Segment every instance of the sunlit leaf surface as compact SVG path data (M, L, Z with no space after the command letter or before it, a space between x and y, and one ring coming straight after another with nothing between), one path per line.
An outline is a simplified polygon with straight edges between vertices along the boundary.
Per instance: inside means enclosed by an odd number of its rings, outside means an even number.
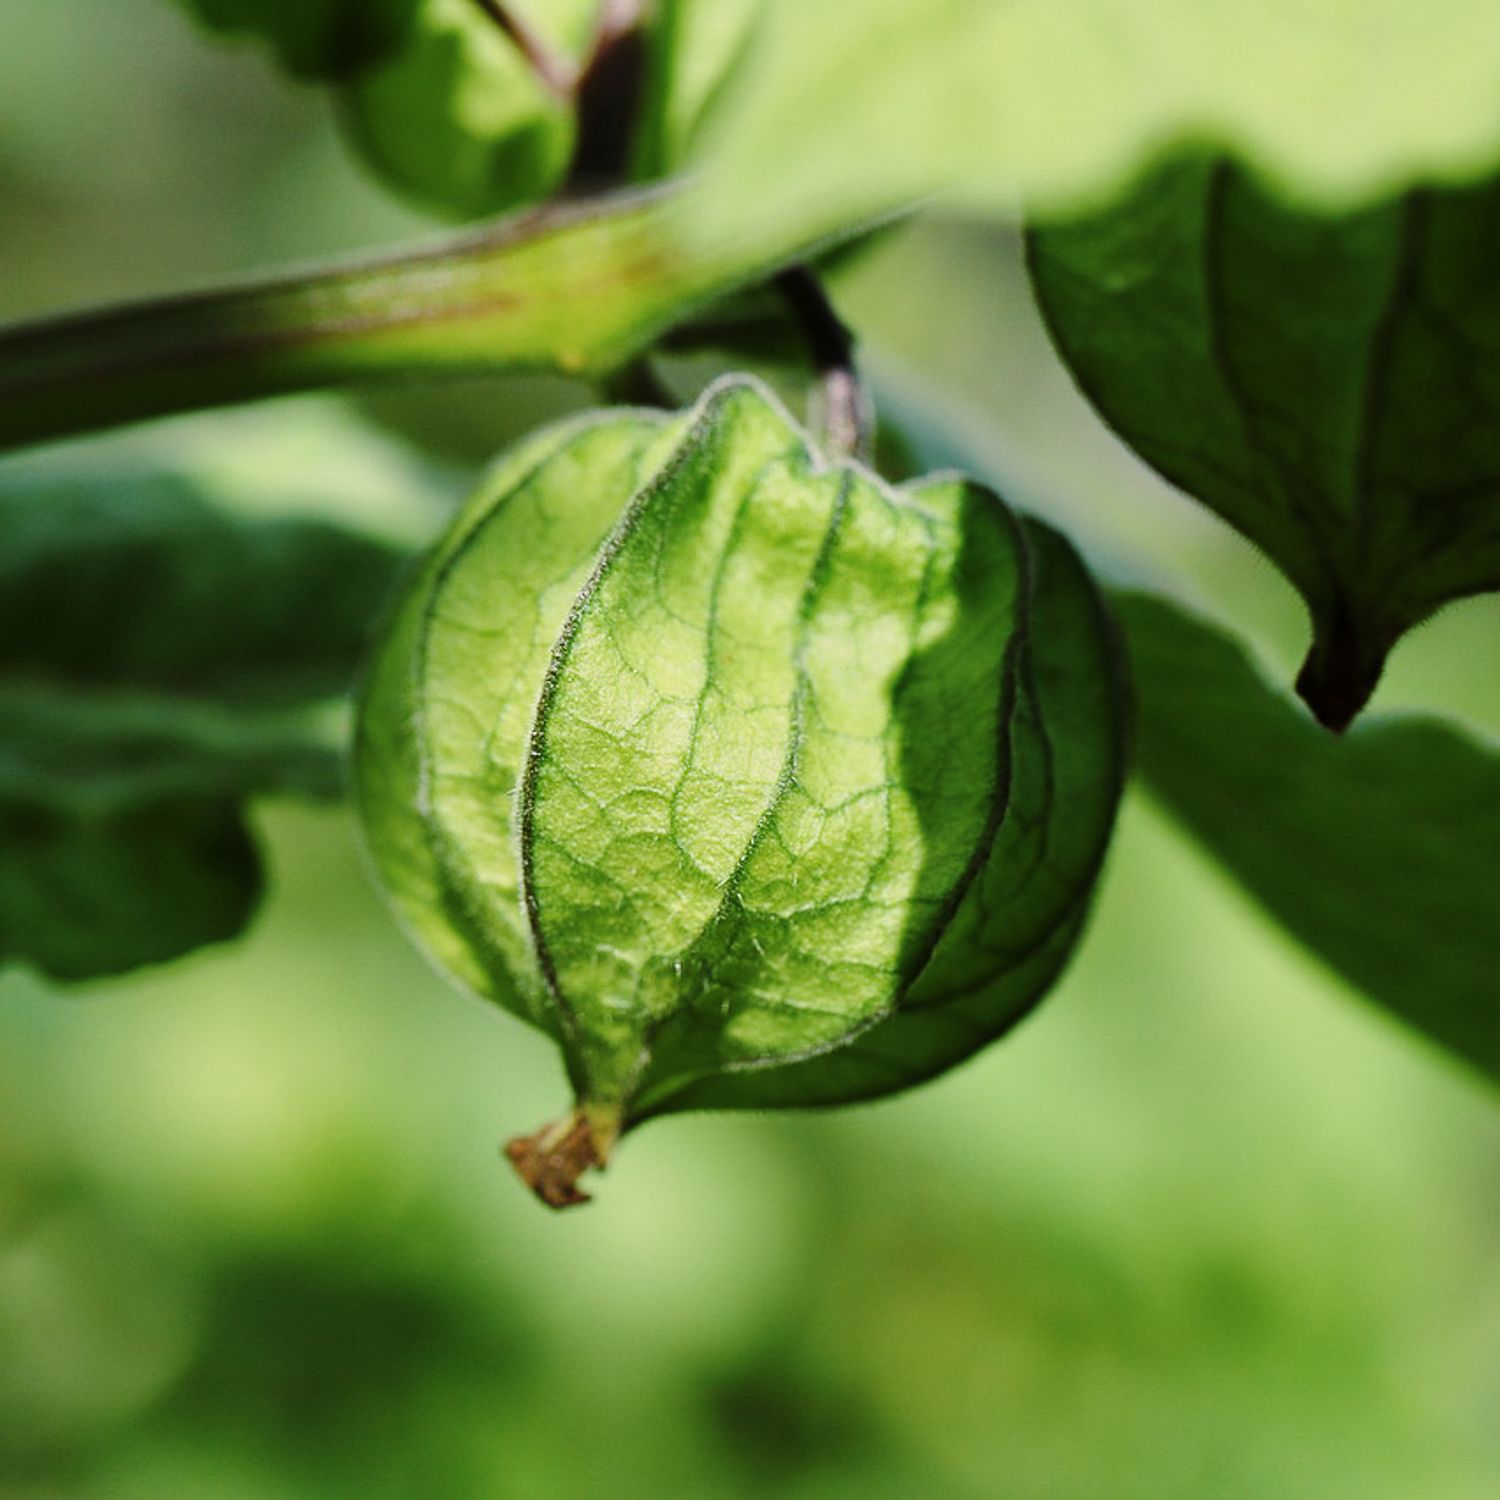
M1281 0L860 0L772 0L751 75L724 122L703 207L706 219L774 236L791 224L829 229L940 189L971 207L1013 209L1022 197L1034 211L1071 207L1114 188L1163 145L1186 138L1231 146L1308 198L1347 201L1431 173L1463 176L1500 156L1500 12L1486 0Z

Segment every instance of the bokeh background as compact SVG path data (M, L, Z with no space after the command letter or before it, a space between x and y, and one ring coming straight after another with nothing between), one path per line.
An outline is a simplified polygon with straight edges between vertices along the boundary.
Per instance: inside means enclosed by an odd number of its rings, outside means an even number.
M563 1077L545 1041L445 989L404 945L365 879L349 814L269 804L259 814L275 877L264 912L244 942L123 981L58 992L20 971L0 975L0 1496L5 1500L382 1500L386 1497L1079 1497L1083 1500L1486 1500L1500 1492L1500 1113L1492 1091L1373 1011L1297 949L1139 795L1129 798L1091 936L1063 986L1015 1036L953 1075L901 1099L828 1116L668 1119L631 1140L588 1211L550 1217L509 1178L496 1147L564 1106ZM277 81L256 55L202 44L165 0L0 0L0 317L24 316L409 236L425 224L358 176L323 100ZM931 220L884 240L836 288L889 397L940 412L950 437L1017 498L1062 520L1116 577L1166 582L1249 630L1269 664L1285 674L1303 628L1292 596L1250 549L1150 478L1098 428L1046 350L1005 227ZM521 429L590 398L562 380L480 381L360 397L363 413L463 477ZM1499 610L1484 600L1452 610L1403 645L1380 705L1459 709L1488 733L1500 732ZM295 403L191 420L199 443L245 444L248 422L298 421Z

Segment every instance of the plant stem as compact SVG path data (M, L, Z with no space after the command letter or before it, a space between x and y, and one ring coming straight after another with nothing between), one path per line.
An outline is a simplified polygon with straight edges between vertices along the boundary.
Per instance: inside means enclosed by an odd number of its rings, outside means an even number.
M708 300L771 274L806 248L740 238L717 246L706 244L683 210L686 190L666 187L534 210L421 248L263 281L0 329L0 447L40 441L145 418L364 379L518 369L549 369L596 378L618 367Z
M577 123L576 144L566 183L567 191L583 191L628 179L638 130L643 113L651 59L646 35L647 7L643 0L602 0L591 51L579 74L574 92Z
M650 59L646 31L650 7L645 0L601 0L588 56L579 66L557 55L503 0L475 0L527 60L537 78L555 97L573 106L577 121L576 144L564 187L572 194L623 182L628 178L637 130L643 110Z
M571 63L557 55L545 41L502 0L475 0L481 9L489 16L523 56L542 85L559 98L571 98L578 81L578 72Z
M812 426L821 431L826 449L834 456L869 458L872 424L869 397L856 367L854 334L836 314L817 275L805 265L797 265L780 272L776 284L801 327L820 386Z
M648 353L644 352L601 379L600 388L605 399L612 404L671 410L682 404L659 376Z

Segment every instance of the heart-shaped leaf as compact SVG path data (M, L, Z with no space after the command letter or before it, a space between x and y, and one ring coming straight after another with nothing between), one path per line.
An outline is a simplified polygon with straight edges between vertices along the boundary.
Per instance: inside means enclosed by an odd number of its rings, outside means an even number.
M1500 286L1493 272L1500 241L1500 179L1469 188L1419 191L1352 215L1330 219L1287 207L1228 161L1184 160L1153 174L1119 203L1084 219L1034 230L1030 242L1033 279L1058 346L1083 389L1118 433L1150 463L1261 546L1301 591L1311 614L1315 639L1297 686L1321 721L1342 729L1364 705L1397 638L1448 600L1500 586Z

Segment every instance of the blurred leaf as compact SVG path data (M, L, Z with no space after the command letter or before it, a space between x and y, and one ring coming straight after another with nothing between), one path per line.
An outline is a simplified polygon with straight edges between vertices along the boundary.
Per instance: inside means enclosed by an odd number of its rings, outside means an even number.
M688 158L696 139L730 103L751 59L766 0L657 0L657 19L652 29L653 67L637 149L637 174L645 181L667 175Z
M92 698L51 688L0 686L0 836L6 855L0 870L0 962L24 961L63 981L85 979L165 960L240 933L257 906L263 883L259 856L245 823L241 804L251 794L284 793L327 798L340 793L342 751L335 740L296 720L279 727L250 717L193 712L177 704Z
M1448 600L1500 586L1500 291L1493 273L1500 232L1500 179L1462 190L1418 192L1347 217L1321 218L1287 208L1229 162L1194 158L1155 173L1115 206L1080 221L1041 228L1030 237L1032 274L1054 337L1081 386L1123 438L1168 477L1260 545L1300 589L1312 614L1315 641L1297 686L1323 723L1341 729L1368 700L1390 649L1403 633Z
M409 33L423 0L269 0L177 0L208 28L232 36L258 39L271 47L281 68L301 78L347 77L393 49Z
M1137 770L1148 787L1227 867L1274 917L1371 998L1485 1072L1500 1079L1500 921L1500 752L1436 719L1376 717L1337 740L1321 732L1263 680L1235 640L1163 599L1132 592L1115 598L1127 631L1138 691Z
M314 519L245 520L206 504L200 486L184 473L127 470L109 478L9 473L0 467L0 675L54 679L78 687L146 691L233 703L284 705L332 696L347 689L373 614L394 575L400 554L387 543Z
M73 477L54 457L0 467L0 834L7 852L0 880L0 959L23 959L62 979L85 978L167 958L239 932L254 908L261 886L259 859L244 823L242 804L250 795L271 792L327 797L339 792L341 749L326 717L306 708L346 690L372 616L378 609L403 555L388 544L316 520L240 520L212 509L187 474L122 464L119 475L106 476L86 457Z
M945 188L970 208L1011 210L1021 197L1036 211L1074 205L1116 185L1166 142L1188 137L1230 146L1309 197L1347 200L1426 175L1468 173L1500 152L1500 10L1486 0L1309 0L1273 6L1249 0L861 0L855 22L849 0L772 0L764 37L716 137L715 170L700 206L715 235L729 225L772 237L827 231Z
M599 13L599 0L510 0L509 9L555 58L558 79L544 79L477 0L314 0L292 5L279 0L179 0L209 26L228 35L253 37L269 47L283 70L336 86L352 140L365 159L393 188L446 215L474 219L547 198L559 187L570 164L576 136L575 106L565 84L588 55ZM739 69L759 0L672 0L661 5L650 32L651 82L635 151L637 171L651 179L674 170Z
M342 96L343 110L354 144L391 186L440 211L461 217L480 217L547 197L562 180L573 148L574 126L571 103L543 86L525 59L474 0L423 0L415 21L398 48L349 79Z

